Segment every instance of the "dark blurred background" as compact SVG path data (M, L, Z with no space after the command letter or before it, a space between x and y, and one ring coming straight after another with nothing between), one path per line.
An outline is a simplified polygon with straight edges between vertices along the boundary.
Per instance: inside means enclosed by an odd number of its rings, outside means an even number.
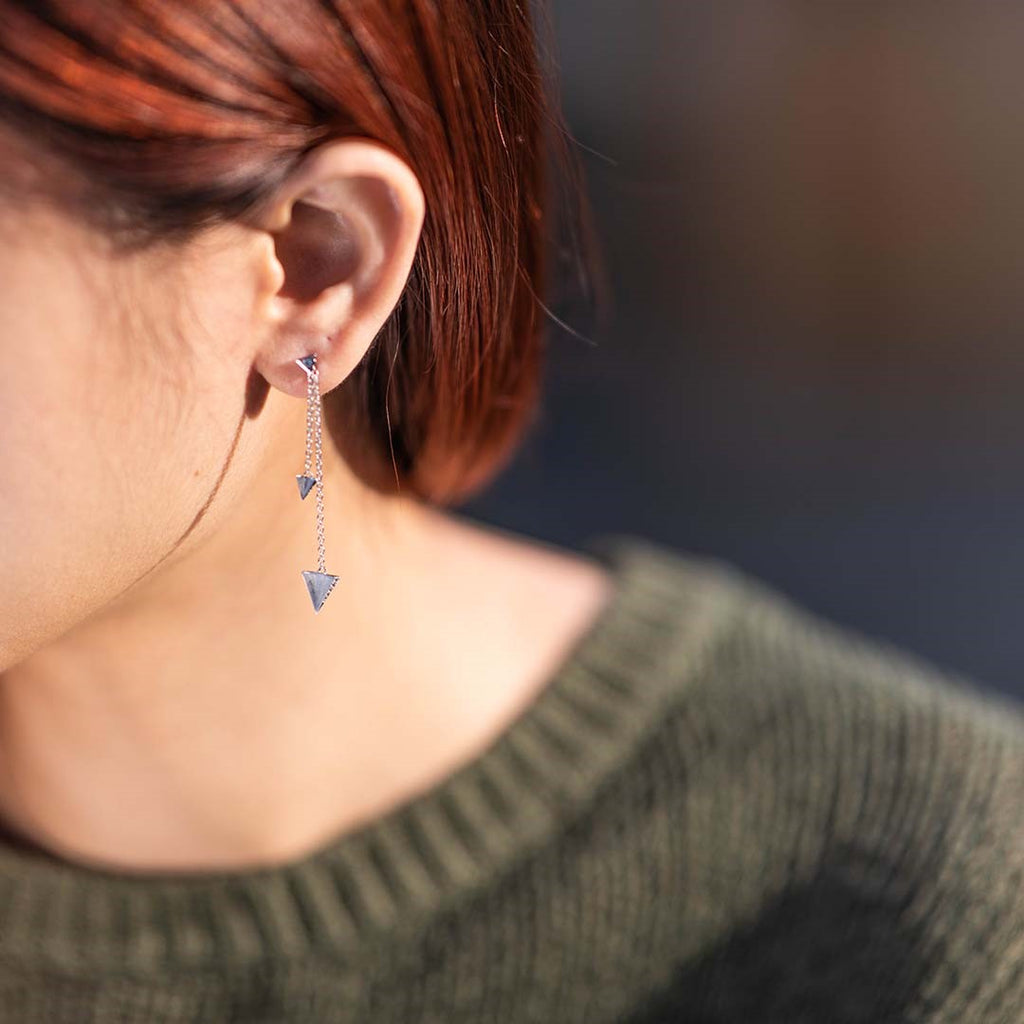
M589 341L552 328L546 398L540 420L514 462L490 489L463 509L484 520L574 548L600 531L635 532L683 551L715 555L757 575L820 614L891 641L986 684L1024 696L1024 480L1024 338L1024 3L813 3L778 0L664 0L632 4L607 0L555 0L553 12L564 109L583 164L614 291L613 316Z

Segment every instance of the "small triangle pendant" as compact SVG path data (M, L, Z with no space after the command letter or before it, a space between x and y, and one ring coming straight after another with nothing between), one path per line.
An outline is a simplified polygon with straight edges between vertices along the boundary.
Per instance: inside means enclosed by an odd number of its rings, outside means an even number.
M314 609L318 613L326 599L339 579L338 576L316 571L302 571Z
M297 475L296 478L301 499L305 498L316 483L316 478L303 475Z

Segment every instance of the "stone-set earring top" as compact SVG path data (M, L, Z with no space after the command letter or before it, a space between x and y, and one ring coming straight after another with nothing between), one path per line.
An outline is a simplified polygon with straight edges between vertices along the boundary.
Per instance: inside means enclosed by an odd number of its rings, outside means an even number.
M327 573L325 563L324 522L323 508L322 407L316 354L311 354L295 361L307 375L307 404L305 461L303 474L296 476L300 498L304 500L312 488L316 487L316 526L318 557L318 570L302 572L315 612L318 613L338 580L338 576Z

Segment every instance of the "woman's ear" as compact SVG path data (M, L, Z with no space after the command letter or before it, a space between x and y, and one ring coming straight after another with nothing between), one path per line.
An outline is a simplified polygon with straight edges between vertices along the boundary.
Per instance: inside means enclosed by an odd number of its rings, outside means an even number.
M409 276L423 221L426 203L418 179L406 163L389 149L370 140L347 138L325 143L310 152L262 210L255 227L270 236L262 251L267 264L260 275L258 336L266 339L256 354L255 369L272 385L301 399L306 393L306 375L294 360L313 352L317 354L323 393L338 385L358 364L397 304Z

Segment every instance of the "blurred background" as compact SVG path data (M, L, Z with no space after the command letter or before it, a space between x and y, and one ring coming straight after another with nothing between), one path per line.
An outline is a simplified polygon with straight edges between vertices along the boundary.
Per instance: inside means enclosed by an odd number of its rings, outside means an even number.
M635 532L678 549L723 558L772 584L814 611L900 645L989 686L1024 697L1024 371L1024 5L994 2L813 4L791 0L664 0L626 5L619 0L554 0L553 13L563 105L585 172L614 292L612 316L598 332L572 309L559 311L590 340L552 326L545 403L534 431L501 479L462 510L490 522L575 548L599 531Z

